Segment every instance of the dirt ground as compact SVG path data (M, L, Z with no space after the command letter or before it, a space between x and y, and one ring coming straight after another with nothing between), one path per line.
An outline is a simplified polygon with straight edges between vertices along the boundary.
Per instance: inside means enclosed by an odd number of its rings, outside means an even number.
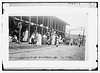
M85 46L77 47L79 46L72 45L74 46L68 45L62 45L62 44L57 47L54 45L40 45L42 46L37 45L33 45L26 43L17 44L15 43L10 43L9 46L9 60L12 61L19 60L17 61L22 60L30 60L28 61L33 60L33 61L40 60L44 60L42 61L47 60L53 60L51 61L55 60L59 60L58 61L60 60L65 61L63 60L68 61L84 61L85 59Z

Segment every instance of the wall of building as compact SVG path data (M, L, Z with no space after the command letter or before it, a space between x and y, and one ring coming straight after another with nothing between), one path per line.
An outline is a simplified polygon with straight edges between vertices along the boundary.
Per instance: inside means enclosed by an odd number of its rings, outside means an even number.
M51 32L53 31L51 30L55 30L56 31L58 35L62 35L62 37L65 37L65 30L67 29L65 29L67 22L66 25L63 21L56 17L52 16L11 16L10 18L9 16L10 20L8 21L12 22L8 24L11 25L15 23L10 21L12 21L11 18L14 20L16 21L14 22L18 22L22 21L23 23L23 27L25 25L29 25L27 26L28 30L30 28L30 33L29 37L36 29L38 33L42 34L46 34L48 32L46 31ZM36 25L32 25L29 23L25 23L25 21L30 22L35 24ZM40 26L42 23L44 27L40 27ZM48 27L48 31L47 28L46 27ZM30 27L29 26L30 24Z

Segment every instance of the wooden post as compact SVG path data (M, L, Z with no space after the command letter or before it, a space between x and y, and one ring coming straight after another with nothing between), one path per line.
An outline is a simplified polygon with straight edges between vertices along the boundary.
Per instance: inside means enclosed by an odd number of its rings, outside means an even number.
M28 30L29 28L28 37L28 41L29 43L30 35L30 28L31 22L30 24L31 20L31 16L29 16L29 26Z
M51 35L52 33L52 25L51 16L50 18L50 23Z
M65 30L66 31L65 27L66 29L66 25L64 26L63 24L63 28L64 36L65 38L65 32L66 34Z
M56 29L56 20L55 22L55 31Z
M57 31L58 29L59 30L59 22L58 22L57 27ZM58 36L59 32L59 31L58 31L57 34Z
M21 35L22 23L22 22L17 23L20 25L18 25L19 27L19 38L18 42L20 43ZM20 21L22 21L22 15L20 18Z
M50 21L50 39L51 37L51 18L49 19Z
M37 18L36 27L36 31L37 33L37 29L38 21L38 15Z
M49 18L48 16L48 21L47 26L49 29ZM48 33L48 28L47 31Z
M49 16L49 21L50 31L51 33L51 20Z
M42 27L42 37L44 33L43 29L44 31L44 28ZM43 17L42 23L44 26L44 15Z
M18 23L19 25L18 24L19 28L19 38L18 42L20 43L20 40L21 36L20 38L21 33L21 29L20 28L21 22Z
M48 26L49 22L49 19L47 17L47 26L45 26L49 28ZM48 33L48 29L46 28L46 33Z

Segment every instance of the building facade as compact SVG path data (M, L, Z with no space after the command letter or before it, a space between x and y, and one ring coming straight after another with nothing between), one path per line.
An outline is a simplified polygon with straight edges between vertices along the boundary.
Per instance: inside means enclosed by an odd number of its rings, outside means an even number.
M57 36L58 35L62 35L60 36L64 38L65 37L66 25L70 25L68 24L59 18L58 18L54 16L9 16L9 33L10 35L12 31L15 30L19 22L21 22L22 26L22 30L18 33L21 33L25 31L27 28L29 32L29 38L32 34L32 33L36 31L42 35L46 34L48 32L52 33L53 30L56 31Z

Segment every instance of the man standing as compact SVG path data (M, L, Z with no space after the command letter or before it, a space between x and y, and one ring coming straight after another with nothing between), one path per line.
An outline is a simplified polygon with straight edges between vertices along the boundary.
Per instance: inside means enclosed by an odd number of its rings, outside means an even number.
M20 41L21 37L21 32L22 26L22 22L19 22L18 24L19 32L19 37L18 42L20 45L21 41L20 43L21 39Z

